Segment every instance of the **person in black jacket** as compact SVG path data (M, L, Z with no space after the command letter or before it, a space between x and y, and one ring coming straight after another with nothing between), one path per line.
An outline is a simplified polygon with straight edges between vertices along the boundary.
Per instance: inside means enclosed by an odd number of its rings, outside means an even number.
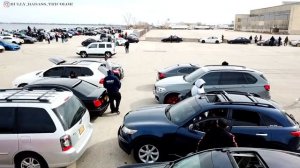
M218 119L213 122L209 131L207 131L203 138L199 141L198 146L198 151L214 148L232 147L236 147L238 146L235 140L235 139L234 135L233 135L226 130L227 126L227 124L225 120L223 119Z
M111 113L115 113L119 114L119 107L121 99L121 95L119 91L119 90L121 87L121 83L119 79L115 76L113 74L111 70L108 70L108 74L104 79L104 86L107 90L109 98L110 105L111 111ZM115 106L114 101L116 101L116 105Z

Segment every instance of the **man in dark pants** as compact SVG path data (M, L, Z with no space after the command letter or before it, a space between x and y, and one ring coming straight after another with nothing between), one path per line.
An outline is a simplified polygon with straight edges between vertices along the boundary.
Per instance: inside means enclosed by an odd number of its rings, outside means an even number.
M127 40L124 45L125 47L125 52L128 53L129 53L129 45L130 45L128 40Z
M234 135L233 135L226 130L227 126L227 124L226 120L222 119L218 119L212 123L211 128L209 131L207 131L203 138L199 141L198 146L198 151L214 148L231 147L236 147L238 146L235 140L235 139Z
M108 70L108 74L104 79L104 86L107 90L109 98L110 105L111 111L111 113L115 113L119 114L119 106L121 99L121 95L119 91L119 90L121 87L121 83L119 79L115 76L113 75L112 71ZM115 106L114 101L116 101L116 105Z

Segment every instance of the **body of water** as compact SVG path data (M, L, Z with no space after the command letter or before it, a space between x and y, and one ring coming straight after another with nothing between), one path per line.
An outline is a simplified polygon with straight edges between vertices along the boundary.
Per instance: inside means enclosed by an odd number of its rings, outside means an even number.
M5 30L19 30L26 29L27 31L27 27L30 26L32 30L35 26L36 29L41 29L50 30L56 28L68 28L85 27L111 27L109 26L116 27L122 27L124 26L116 25L109 25L91 24L43 24L33 23L35 24L29 23L0 23L0 30L4 29Z

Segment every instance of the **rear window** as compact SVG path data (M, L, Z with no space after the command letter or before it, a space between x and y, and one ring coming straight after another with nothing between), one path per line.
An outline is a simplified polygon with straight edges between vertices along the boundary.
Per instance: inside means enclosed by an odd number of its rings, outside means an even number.
M85 113L86 111L86 109L78 99L74 96L72 96L72 97L60 106L54 109L53 110L58 117L62 124L64 128L64 130L67 130L73 127L82 117Z
M260 75L260 77L264 79L266 81L268 81L265 77L264 75Z
M97 90L97 86L94 85L90 83L83 81L80 82L80 83L76 85L73 89L82 94L83 95L88 95L94 91L96 88Z

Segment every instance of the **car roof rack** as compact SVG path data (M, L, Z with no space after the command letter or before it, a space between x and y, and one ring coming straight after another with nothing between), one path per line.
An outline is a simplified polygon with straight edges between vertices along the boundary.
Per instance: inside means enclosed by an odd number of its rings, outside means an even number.
M252 102L215 102L215 104L222 105L228 104L232 105L230 104L235 105L249 105L258 106L271 108L275 108L273 105L264 103Z
M40 91L39 93L35 92L30 93L30 91L36 90L34 89L29 89L23 88L21 89L0 89L0 93L3 92L1 93L8 91L14 91L16 92L11 92L11 94L7 93L6 95L0 95L0 102L13 102L17 101L18 102L22 101L27 102L42 102L40 103L49 102L49 97L54 97L53 95L56 91L60 91L61 90L54 89L46 90L42 90L45 92L41 92L41 90L38 91ZM24 96L23 98L21 97Z
M206 65L202 67L215 67L219 66L224 67L236 67L245 68L243 69L247 68L245 66L237 65Z

